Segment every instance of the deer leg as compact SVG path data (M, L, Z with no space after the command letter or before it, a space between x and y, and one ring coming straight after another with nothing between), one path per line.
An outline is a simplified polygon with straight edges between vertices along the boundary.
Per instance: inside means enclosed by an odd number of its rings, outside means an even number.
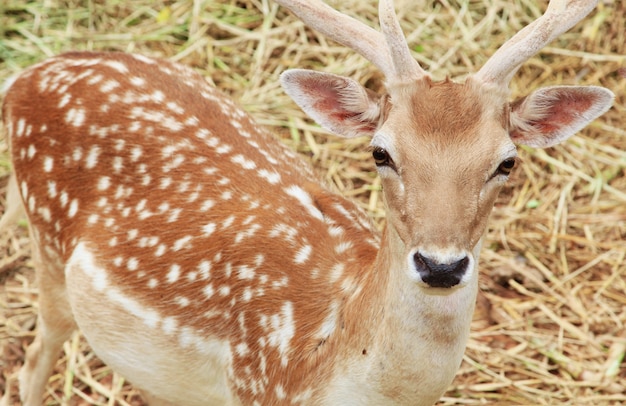
M52 261L46 262L36 261L36 269L39 288L39 307L36 337L33 342L28 348L26 354L26 359L19 376L20 388L20 397L24 406L33 406L41 404L47 382L57 360L63 344L69 337L76 327L66 293L65 280L62 269L54 266ZM34 255L39 250L34 248ZM40 259L46 255L38 255Z

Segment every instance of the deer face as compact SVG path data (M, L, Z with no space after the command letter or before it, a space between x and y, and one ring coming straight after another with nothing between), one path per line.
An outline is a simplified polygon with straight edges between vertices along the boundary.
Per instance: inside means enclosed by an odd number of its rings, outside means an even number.
M491 92L470 80L463 85L449 81L434 83L429 80L420 80L411 84L389 89L390 96L386 119L371 141L372 154L382 181L387 211L388 226L397 233L402 250L407 259L409 275L418 282L437 287L449 287L465 283L470 279L478 245L497 194L515 165L516 149L507 132L508 106L504 95Z

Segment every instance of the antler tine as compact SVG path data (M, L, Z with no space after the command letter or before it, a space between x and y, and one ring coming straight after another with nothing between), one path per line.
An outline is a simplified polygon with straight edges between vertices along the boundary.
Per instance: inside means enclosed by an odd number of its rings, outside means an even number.
M568 30L593 10L597 4L597 0L572 0L568 4L567 0L551 0L545 13L539 18L521 30L497 50L475 76L482 81L508 85L514 75L522 64L534 55L549 42Z
M388 78L394 77L404 81L413 79L417 79L427 74L412 56L398 20L393 4L393 0L380 0L379 5L379 16L381 29L387 41L394 67L394 75L388 75Z
M275 0L279 4L288 9L308 26L318 31L327 37L340 43L356 51L379 68L385 75L393 71L391 58L387 50L384 37L381 33L349 16L341 13L319 0Z
M287 8L308 26L318 31L328 37L354 50L378 67L388 80L400 79L409 80L426 74L411 56L394 10L392 0L381 0L379 9L382 33L348 16L341 13L319 0L274 0L280 5Z

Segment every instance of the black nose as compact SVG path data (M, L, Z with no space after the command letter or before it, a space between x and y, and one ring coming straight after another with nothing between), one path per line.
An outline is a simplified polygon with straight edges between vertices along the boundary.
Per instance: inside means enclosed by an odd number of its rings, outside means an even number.
M417 271L424 282L431 287L444 288L449 288L458 285L466 272L469 261L468 257L466 256L459 260L448 264L442 264L429 259L418 252L413 256Z

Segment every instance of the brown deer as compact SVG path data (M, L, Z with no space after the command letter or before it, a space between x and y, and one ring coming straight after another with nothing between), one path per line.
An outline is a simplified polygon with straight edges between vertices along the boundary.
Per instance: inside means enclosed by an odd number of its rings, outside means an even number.
M194 405L430 405L437 401L451 382L462 360L477 292L477 264L482 237L497 194L516 164L516 143L545 148L568 138L611 107L613 93L600 87L547 87L510 104L508 84L520 64L595 8L589 0L552 1L545 14L505 43L481 70L461 83L433 81L411 56L390 0L380 1L381 33L336 11L318 0L279 0L309 26L359 52L385 74L387 93L380 97L344 76L290 69L280 77L285 90L318 124L340 136L370 135L373 161L381 177L388 220L380 235L353 203L328 191L308 165L259 126L233 102L188 68L166 61L119 53L70 53L49 59L26 70L9 87L2 107L14 164L13 189L18 193L28 216L39 285L39 326L20 375L21 397L25 405L39 404L62 344L76 327L81 329L97 356L132 382L155 404Z

